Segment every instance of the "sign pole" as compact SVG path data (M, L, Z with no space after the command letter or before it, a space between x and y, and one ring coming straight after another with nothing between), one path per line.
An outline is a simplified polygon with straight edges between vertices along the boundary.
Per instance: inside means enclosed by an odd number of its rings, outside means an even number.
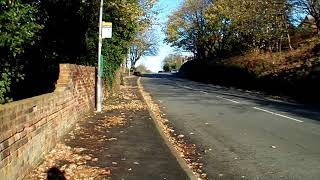
M101 112L102 110L102 76L102 72L101 68L102 64L101 63L102 57L101 53L102 47L102 24L103 6L103 0L101 0L100 10L99 25L99 36L98 53L98 67L97 72L98 70L97 77L97 85L96 90L97 88L96 97L96 110L97 112Z

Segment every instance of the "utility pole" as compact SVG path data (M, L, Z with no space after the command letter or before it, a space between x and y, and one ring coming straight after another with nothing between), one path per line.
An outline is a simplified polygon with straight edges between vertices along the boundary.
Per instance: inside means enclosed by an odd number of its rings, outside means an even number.
M101 59L102 41L102 25L103 7L103 0L101 0L100 9L99 26L99 36L98 53L98 62L97 85L96 90L97 88L96 97L96 110L97 112L101 112L102 110L102 97L103 99L102 90L102 78L101 63L102 57Z

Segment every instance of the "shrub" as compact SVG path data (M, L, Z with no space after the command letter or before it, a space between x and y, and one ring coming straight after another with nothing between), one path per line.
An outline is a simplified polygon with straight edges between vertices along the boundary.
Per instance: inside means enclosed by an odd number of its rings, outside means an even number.
M13 83L22 80L24 76L23 69L24 61L22 57L21 57L27 47L34 44L36 37L36 33L41 29L41 25L37 24L35 16L36 12L36 9L33 5L23 4L18 1L1 1L0 4L0 71L0 103L2 104L8 102L12 100L12 96L11 91Z

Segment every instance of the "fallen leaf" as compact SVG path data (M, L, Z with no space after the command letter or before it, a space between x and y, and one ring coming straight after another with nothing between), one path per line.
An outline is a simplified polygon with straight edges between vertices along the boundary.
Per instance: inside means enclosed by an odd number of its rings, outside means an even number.
M182 134L178 135L178 138L184 138L184 136L185 135Z

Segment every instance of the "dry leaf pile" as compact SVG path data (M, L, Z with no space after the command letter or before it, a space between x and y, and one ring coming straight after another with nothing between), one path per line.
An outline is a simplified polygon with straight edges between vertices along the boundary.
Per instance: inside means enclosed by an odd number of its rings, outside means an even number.
M72 179L76 180L85 179L89 180L92 179L107 179L111 173L110 169L106 168L88 166L87 163L91 161L97 161L98 159L89 154L90 155L81 155L80 153L86 149L80 148L72 148L60 143L45 157L45 161L35 170L28 176L24 179L28 180L31 179L45 180L47 177L47 173L48 169L52 167L56 167L63 172L66 179Z
M104 128L110 128L119 126L123 126L126 122L124 117L112 116L113 117L109 117L105 119L103 119L97 120L100 122L99 125Z
M77 179L81 180L86 179L86 180L95 179L110 179L112 169L92 166L93 162L99 161L99 159L89 152L93 150L91 149L81 148L78 143L75 148L65 145L71 142L82 142L91 148L98 148L107 142L119 140L115 137L108 137L106 134L110 128L124 126L127 121L123 112L129 110L135 111L147 108L140 100L135 100L138 98L130 91L129 86L124 86L119 94L119 97L113 100L112 103L106 105L103 111L110 112L115 110L121 112L120 115L109 115L111 114L103 115L91 114L77 123L72 131L64 139L64 143L59 143L49 154L44 157L44 162L39 166L25 178L26 180L33 179L42 180L47 179L48 170L54 166L62 172L66 179ZM91 128L79 126L80 122L86 122ZM129 103L125 103L123 100L127 101ZM113 165L117 165L114 162ZM103 150L101 149L97 151Z
M119 99L123 99L127 101L128 102L121 101L107 102L107 105L102 108L106 111L117 110L125 110L123 109L136 111L141 110L145 110L146 108L146 107L141 100L139 100L137 96L131 92L133 91L129 90L134 87L125 84L125 85L120 87Z
M138 87L141 93L149 108L150 108L154 115L158 123L163 131L165 135L174 147L175 148L177 152L179 152L181 157L185 160L189 167L197 177L197 178L202 179L207 179L207 174L203 172L203 163L200 162L201 157L199 153L197 152L197 148L195 144L188 144L184 138L184 135L177 135L175 132L174 128L170 126L169 121L169 120L164 118L160 108L158 104L155 103L149 93L146 92L140 82L140 80L138 80Z
M140 100L132 100L132 101L127 103L123 103L123 102L119 104L107 106L103 109L106 111L115 110L126 109L136 111L146 109L146 108L142 103Z

